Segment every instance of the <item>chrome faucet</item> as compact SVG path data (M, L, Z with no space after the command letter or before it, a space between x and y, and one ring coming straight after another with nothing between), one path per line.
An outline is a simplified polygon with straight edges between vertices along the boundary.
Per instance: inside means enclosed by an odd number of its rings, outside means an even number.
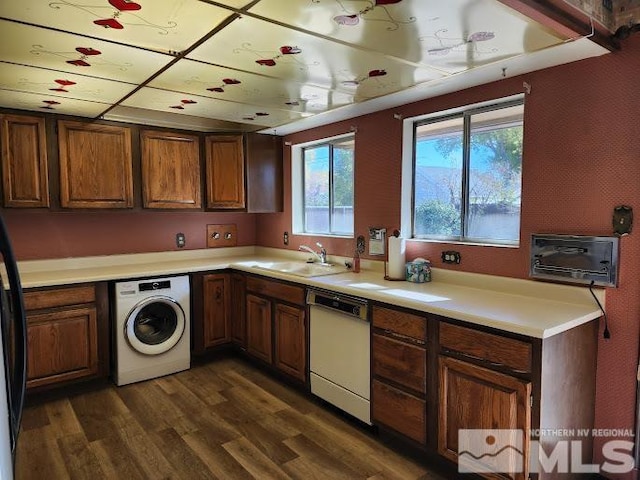
M326 250L322 245L321 243L317 242L316 245L320 248L319 252L315 252L312 248L306 245L303 245L299 246L299 250L303 250L308 252L312 254L317 258L320 263L325 264L327 263L327 254Z

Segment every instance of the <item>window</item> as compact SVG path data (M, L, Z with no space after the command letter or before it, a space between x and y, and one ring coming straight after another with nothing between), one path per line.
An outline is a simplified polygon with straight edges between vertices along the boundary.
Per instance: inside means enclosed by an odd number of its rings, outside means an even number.
M355 140L353 135L349 135L299 147L293 155L294 166L293 170L294 188L293 200L294 204L294 233L301 233L343 236L352 236L354 229L354 156ZM302 179L296 187L296 178Z
M519 99L500 104L485 105L413 122L413 156L412 237L429 239L483 243L514 244L519 243L523 130L523 99Z

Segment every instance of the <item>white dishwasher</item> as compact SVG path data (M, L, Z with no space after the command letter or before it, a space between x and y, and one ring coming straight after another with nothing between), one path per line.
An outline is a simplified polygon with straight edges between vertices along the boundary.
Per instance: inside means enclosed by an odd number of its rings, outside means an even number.
M370 323L368 317L368 304L365 300L333 293L310 289L307 293L307 302L309 306L310 346L310 380L312 393L362 421L370 425Z

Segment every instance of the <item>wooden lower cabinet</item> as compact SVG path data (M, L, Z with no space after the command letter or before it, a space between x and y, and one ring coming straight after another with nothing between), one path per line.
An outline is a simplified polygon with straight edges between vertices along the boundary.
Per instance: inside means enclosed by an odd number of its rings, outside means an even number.
M43 289L25 290L25 306L27 313L27 389L69 382L74 380L103 377L108 374L108 305L106 284L88 284L71 287L59 287Z
M306 380L306 346L305 313L303 309L287 305L280 304L276 304L274 308L275 352L275 367L302 381Z
M400 310L389 309L377 305L373 307L372 320L373 333L372 338L372 417L374 423L390 429L423 445L427 443L426 399L427 389L427 358L426 343L427 321L425 317Z
M304 288L288 282L281 282L249 275L246 279L246 308L245 312L247 353L271 365L281 372L301 382L305 382L307 378L307 358L306 335L307 327L304 303Z
M439 356L438 446L438 453L455 462L471 458L470 456L459 458L459 434L461 429L486 430L520 430L523 444L516 444L519 451L508 449L501 453L500 463L503 459L502 455L509 457L509 465L513 465L513 471L522 470L517 473L506 473L494 476L495 478L524 479L528 478L529 452L529 442L528 433L531 422L531 409L530 405L531 383L463 361L445 356ZM482 454L486 452L480 451L472 454ZM493 456L488 456L489 460L494 460Z
M204 314L204 347L207 348L229 343L231 340L231 334L229 309L230 299L230 279L228 274L212 274L204 276L203 280Z
M246 301L247 344L247 352L252 355L268 363L272 363L272 335L271 302L267 299L250 294L246 294Z
M582 465L592 464L593 439L575 434L568 437L536 437L534 432L547 431L590 432L594 425L595 409L595 378L598 338L598 321L592 321L544 339L520 335L439 316L375 303L372 308L372 420L375 426L443 461L441 465L455 477L460 464L467 466L471 455L459 455L459 449L472 448L475 456L494 453L490 448L476 451L477 441L489 441L491 434L487 438L459 437L462 430L473 430L477 436L488 430L499 431L496 441L517 447L500 456L500 466L508 465L504 472L476 473L485 478L522 480L526 479L549 480L570 477L558 471L545 471L542 464L536 465L536 471L530 471L534 460L534 441L549 457L560 442L580 441L581 451L576 453ZM511 431L512 438L504 439L505 431Z
M233 342L242 349L246 349L247 344L246 335L246 284L244 275L235 273L231 274L231 304L230 308L231 314L231 334Z

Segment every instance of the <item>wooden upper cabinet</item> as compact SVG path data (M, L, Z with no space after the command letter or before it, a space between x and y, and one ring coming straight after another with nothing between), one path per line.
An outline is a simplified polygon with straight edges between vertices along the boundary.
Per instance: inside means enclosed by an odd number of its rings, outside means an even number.
M60 205L65 208L133 208L133 185L131 139L130 128L124 127L66 121L58 121L58 130L60 158Z
M283 164L282 137L255 133L248 133L246 137L246 155L247 212L256 213L283 212Z
M4 207L49 207L49 195L47 169L47 156L44 118L13 115L0 115L1 123L2 166L4 201Z
M201 207L200 145L198 136L169 132L145 130L141 132L142 169L143 193L143 206L147 208L180 209L197 209Z
M207 136L206 141L206 162L207 208L222 209L245 209L245 189L244 166L243 136L239 135L228 135L226 136Z

